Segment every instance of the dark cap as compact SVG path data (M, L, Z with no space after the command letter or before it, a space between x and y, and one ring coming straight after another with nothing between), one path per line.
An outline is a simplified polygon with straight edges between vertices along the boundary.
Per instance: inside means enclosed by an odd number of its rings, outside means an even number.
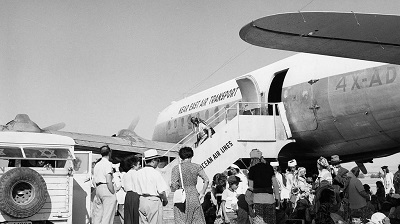
M382 166L381 169L387 169L389 167L387 166Z
M341 161L338 155L332 155L331 158L330 163L333 165L335 165L339 164L342 160Z

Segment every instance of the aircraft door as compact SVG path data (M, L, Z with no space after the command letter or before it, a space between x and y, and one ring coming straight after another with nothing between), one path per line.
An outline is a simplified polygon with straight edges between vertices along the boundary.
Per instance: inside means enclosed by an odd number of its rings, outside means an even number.
M75 151L74 153L76 158L73 162L74 172L73 176L74 181L73 188L73 206L72 219L74 224L87 224L91 223L91 203L92 169L92 152L88 151Z
M254 102L258 103L261 102L261 96L258 84L257 83L253 76L249 75L243 77L241 77L237 79L236 80L240 90L242 98L242 102L253 102L252 104L248 104L246 108L246 110L256 111L256 110L260 111L260 106L259 104L255 104ZM239 108L242 109L244 108Z
M287 114L287 118L291 126L291 132L297 132L315 130L318 128L317 122L317 118L319 106L317 102L314 97L314 93L315 83L305 82L307 83L302 83L283 90L283 99Z

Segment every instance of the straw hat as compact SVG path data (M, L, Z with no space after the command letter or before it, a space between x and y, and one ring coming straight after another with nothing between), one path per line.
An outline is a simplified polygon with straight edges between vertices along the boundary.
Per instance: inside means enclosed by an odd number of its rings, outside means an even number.
M160 157L160 154L159 156L157 150L153 149L150 149L144 152L144 160L147 160L155 158Z

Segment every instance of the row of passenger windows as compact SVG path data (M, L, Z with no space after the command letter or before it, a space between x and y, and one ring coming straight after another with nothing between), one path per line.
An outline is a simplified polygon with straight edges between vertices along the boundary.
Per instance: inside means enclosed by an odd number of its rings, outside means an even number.
M224 107L218 107L218 106L213 109L206 110L204 113L204 111L200 114L199 112L195 114L190 114L186 116L174 119L175 120L168 121L167 128L167 130L170 130L172 128L176 128L179 126L178 125L183 128L186 124L188 129L192 129L192 124L190 120L192 116L199 117L204 120L206 121L211 117L209 116L214 116L214 118L217 118L219 115L219 109ZM225 107L225 108L229 108L229 104L228 103ZM221 119L219 118L218 118L217 121ZM212 122L207 122L210 123Z

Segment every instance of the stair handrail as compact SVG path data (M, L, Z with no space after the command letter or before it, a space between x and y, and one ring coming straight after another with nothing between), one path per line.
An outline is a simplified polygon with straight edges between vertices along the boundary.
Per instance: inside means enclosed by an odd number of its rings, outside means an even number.
M240 115L240 112L242 108L241 105L250 104L261 104L259 105L265 104L266 106L270 105L273 106L273 116L276 116L278 108L274 107L280 103L257 102L245 102L239 101L234 103L231 106L227 107L223 107L220 109L205 121L208 124L210 124L221 117L221 116L225 116L225 120L227 120L227 117L228 111L233 109L236 110L236 116ZM186 140L192 140L197 135L192 135L195 133L192 131L188 134L178 142L165 152L162 156L166 156L170 151L180 145ZM262 116L268 114L262 114L262 112L260 109L260 113L256 114L252 114L255 115ZM215 116L216 113L218 113L218 116ZM262 106L260 106L261 110Z
M209 124L215 121L217 119L221 117L221 116L225 116L227 114L227 110L228 111L234 107L238 107L237 106L239 102L235 102L235 103L231 105L231 106L227 108L228 107L223 107L215 113L205 121L208 125ZM192 140L197 135L193 135L194 133L192 130L191 132L174 145L163 154L162 156L166 156L170 151L180 145L181 145L182 142L186 140ZM217 112L218 114L218 116L214 116ZM223 113L219 113L223 111L225 112ZM191 136L191 138L187 138L190 136ZM168 155L168 159L169 161L169 157ZM211 122L210 121L211 119Z

